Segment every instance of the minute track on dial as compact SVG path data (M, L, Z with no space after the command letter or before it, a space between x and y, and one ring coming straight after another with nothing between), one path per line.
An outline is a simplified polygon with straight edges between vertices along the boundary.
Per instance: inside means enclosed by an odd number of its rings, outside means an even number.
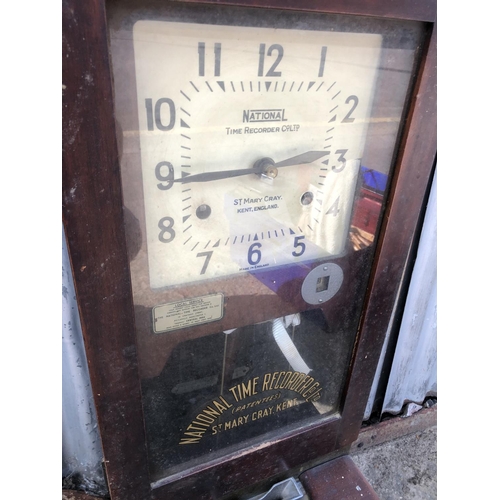
M187 176L179 179L175 179L174 182L179 182L183 184L195 182L204 182L229 178L252 174L256 174L257 175L266 173L266 168L280 168L304 164L311 163L330 153L327 151L308 151L308 152L280 161L282 162L275 163L270 159L262 159L268 162L260 160L250 169L237 169L231 170L206 172Z

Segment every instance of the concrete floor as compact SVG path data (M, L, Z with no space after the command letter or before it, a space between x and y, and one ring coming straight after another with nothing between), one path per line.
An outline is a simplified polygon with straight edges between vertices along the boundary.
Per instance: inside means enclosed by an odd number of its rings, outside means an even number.
M437 498L437 452L436 448L437 426L423 431L399 438L352 455L353 460L382 500L405 500L416 499L429 500Z
M419 421L414 416L389 422L395 430L396 437L390 438L384 442L370 446L366 446L366 441L376 441L381 431L374 426L372 430L365 428L352 450L351 455L353 460L379 496L381 500L433 500L437 498L437 442L436 409L432 413L422 416ZM390 435L389 425L385 434L386 438ZM384 440L383 436L378 440Z

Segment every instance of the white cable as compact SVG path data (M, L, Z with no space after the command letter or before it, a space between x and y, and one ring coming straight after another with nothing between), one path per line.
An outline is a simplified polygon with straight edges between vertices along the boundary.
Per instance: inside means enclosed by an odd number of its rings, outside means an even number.
M272 330L274 338L281 351L291 366L295 371L307 374L311 371L299 353L288 333L285 328L283 319L279 318L274 320L273 321Z

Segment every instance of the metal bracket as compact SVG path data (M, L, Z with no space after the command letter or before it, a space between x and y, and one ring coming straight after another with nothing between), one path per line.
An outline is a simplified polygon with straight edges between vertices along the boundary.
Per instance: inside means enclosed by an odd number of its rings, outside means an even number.
M343 272L340 266L334 263L328 262L314 268L304 279L301 290L302 297L306 303L315 305L323 303L331 299L339 290L342 284L344 276Z
M248 500L302 500L307 498L300 482L293 478L289 478L281 482L277 483L266 493L263 496L259 495Z

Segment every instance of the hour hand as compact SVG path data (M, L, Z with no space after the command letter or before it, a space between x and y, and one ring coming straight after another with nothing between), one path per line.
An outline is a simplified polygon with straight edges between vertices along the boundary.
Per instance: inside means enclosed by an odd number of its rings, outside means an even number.
M201 173L197 174L189 175L180 179L173 180L175 182L180 182L184 184L188 183L197 182L204 182L234 177L251 174L259 173L256 169L252 168L250 169L242 169L219 171L214 171Z

